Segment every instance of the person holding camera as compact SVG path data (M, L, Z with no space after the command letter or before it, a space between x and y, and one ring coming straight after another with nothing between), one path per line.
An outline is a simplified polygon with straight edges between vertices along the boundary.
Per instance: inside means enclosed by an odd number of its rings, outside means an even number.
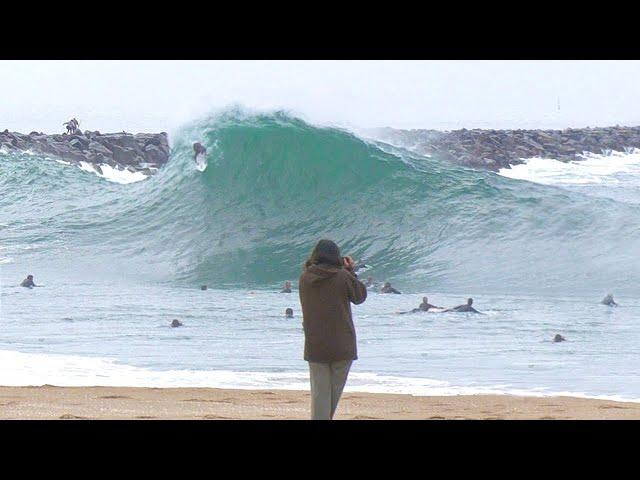
M367 289L354 272L355 263L350 256L342 257L339 248L333 241L324 239L318 242L305 264L299 280L299 293L302 309L305 340L304 349L304 359L309 363L311 391L311 420L329 420L333 418L352 363L357 358L356 333L352 317L351 304L361 304L367 299Z

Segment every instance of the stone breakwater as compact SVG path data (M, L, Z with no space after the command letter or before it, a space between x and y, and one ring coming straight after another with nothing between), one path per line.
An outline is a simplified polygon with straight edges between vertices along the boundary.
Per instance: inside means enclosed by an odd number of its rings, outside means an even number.
M108 165L119 170L127 170L132 173L139 172L150 175L167 162L169 158L170 149L166 132L155 134L143 133L133 134L124 132L120 133L105 133L86 131L69 135L65 134L57 134L49 135L32 131L29 135L6 130L0 133L0 149L7 152L16 151L30 151L34 153L50 156L74 164L85 162L91 164L98 173L102 173L101 165Z
M601 128L569 128L562 130L503 130L465 129L449 131L423 130L404 130L388 128L376 129L370 132L377 138L388 143L410 149L420 154L438 157L462 165L496 171L500 169L523 163L525 159L536 157L550 158L561 161L579 160L584 153L606 154L612 151L628 151L634 148L640 148L640 127L624 127L616 126Z

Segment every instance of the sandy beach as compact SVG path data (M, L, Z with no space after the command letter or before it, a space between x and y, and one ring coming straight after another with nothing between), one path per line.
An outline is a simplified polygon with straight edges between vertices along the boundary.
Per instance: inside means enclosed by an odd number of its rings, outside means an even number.
M278 419L307 419L309 415L309 393L300 391L270 390L240 390L205 388L74 387L43 386L39 387L0 387L0 419ZM525 397L505 395L484 395L425 397L406 395L361 393L353 392L344 394L335 419L572 419L640 419L640 403L619 402L569 397Z

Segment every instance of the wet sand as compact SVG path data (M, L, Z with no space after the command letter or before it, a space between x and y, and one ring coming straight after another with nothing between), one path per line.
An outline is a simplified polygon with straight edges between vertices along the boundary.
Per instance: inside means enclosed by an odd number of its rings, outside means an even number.
M309 393L300 391L270 390L242 390L203 388L76 387L43 386L39 387L0 387L0 419L307 419L309 415ZM483 395L424 397L407 395L360 393L344 393L335 419L640 419L640 403L619 402L569 397L525 397L505 395Z

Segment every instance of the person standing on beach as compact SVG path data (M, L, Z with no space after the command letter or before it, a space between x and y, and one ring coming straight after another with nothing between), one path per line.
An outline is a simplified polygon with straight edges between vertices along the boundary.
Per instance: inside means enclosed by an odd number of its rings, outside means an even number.
M355 263L350 256L342 257L338 246L332 240L320 240L305 263L304 268L299 280L299 293L302 309L305 340L304 351L304 359L309 363L311 391L311 420L329 420L333 418L352 363L357 358L356 333L352 317L351 304L361 304L367 299L367 289L354 272Z

